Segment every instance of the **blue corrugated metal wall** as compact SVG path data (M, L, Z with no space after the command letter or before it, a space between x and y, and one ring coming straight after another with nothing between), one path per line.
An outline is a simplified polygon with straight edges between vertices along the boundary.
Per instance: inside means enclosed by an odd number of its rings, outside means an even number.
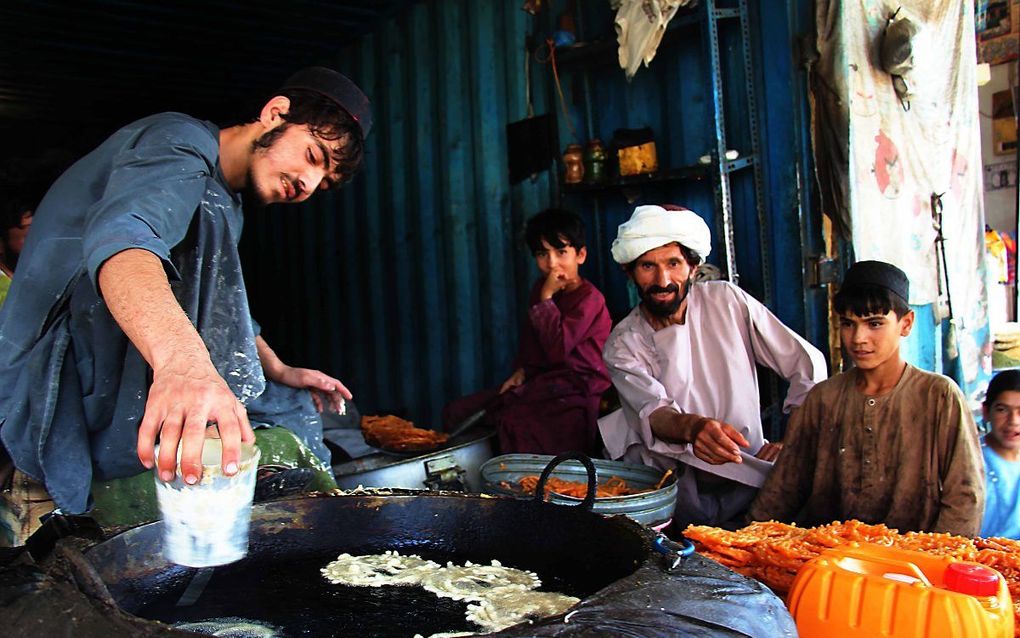
M769 228L769 241L771 258L772 308L783 321L818 347L824 353L828 353L827 289L809 286L804 270L806 260L825 253L822 231L822 217L817 208L816 187L809 123L811 119L807 94L807 62L812 53L804 48L813 46L814 20L814 3L806 0L789 0L785 11L761 8L758 3L752 3L752 21L760 27L754 31L758 81L764 88L759 101L759 116Z
M695 165L701 156L709 154L715 142L712 114L712 93L702 23L694 22L684 26L674 25L648 68L642 67L629 83L617 62L615 53L579 64L564 63L561 72L563 88L580 142L596 137L608 142L616 129L652 128L655 136L658 163L662 170ZM611 311L616 320L631 307L624 274L608 255L618 225L627 220L636 205L647 203L674 203L684 205L704 217L713 232L713 252L707 261L720 265L723 260L722 222L714 205L712 182L705 177L644 185L639 188L564 195L563 203L585 214L590 228L598 226L593 263L598 272L592 276L604 291ZM764 296L763 266L751 171L731 173L735 238L741 249L737 251L737 268L742 286L760 298ZM720 21L721 54L724 59L722 79L729 147L746 156L751 153L738 25L737 21ZM579 30L586 41L614 38L613 14L607 3L580 3ZM569 141L570 131L561 121L560 139Z
M354 182L335 194L318 195L298 210L287 208L263 211L250 220L244 243L247 275L255 314L267 339L290 363L318 367L341 377L364 410L401 412L428 426L436 423L445 401L496 383L507 376L516 345L522 293L533 274L518 239L524 218L548 205L554 195L549 172L512 187L508 184L504 125L526 117L523 46L530 19L514 2L460 0L416 4L388 25L345 48L333 63L361 85L374 103L376 125L368 141L366 166ZM535 91L536 112L546 111L544 90Z
M524 41L530 32L543 39L563 3L557 2L535 22L514 3L497 0L445 0L415 4L384 28L348 46L334 63L361 84L376 106L376 120L364 173L339 193L317 196L301 208L257 212L242 242L254 311L269 342L291 363L322 368L345 380L366 412L399 411L428 426L437 423L442 405L451 398L498 383L508 374L529 284L537 273L519 240L524 218L557 201L582 213L588 225L590 258L583 272L605 292L612 314L619 319L630 307L625 278L608 253L616 228L640 202L678 202L700 212L715 230L710 181L678 182L643 188L632 202L620 191L560 196L556 175L549 171L511 188L507 178L504 125L526 117ZM781 318L825 350L824 313L803 286L802 257L818 241L803 191L807 178L802 82L792 51L793 34L808 13L806 0L790 0L790 8L756 18L753 36L757 81L763 87L758 103L768 213L764 232L759 226L750 171L733 174L738 266L743 287L762 298L768 280L775 297L771 306ZM563 88L578 136L609 139L615 128L652 126L658 143L660 166L692 165L713 143L703 49L698 28L672 43L629 84L615 65L562 68ZM738 63L724 77L730 146L746 152L748 133L741 100L744 78ZM548 66L531 62L532 91L536 113L559 112ZM592 38L612 32L612 16L602 3L580 3L579 27L582 37ZM725 26L721 33L724 56L739 56L739 32ZM560 147L571 141L560 115Z

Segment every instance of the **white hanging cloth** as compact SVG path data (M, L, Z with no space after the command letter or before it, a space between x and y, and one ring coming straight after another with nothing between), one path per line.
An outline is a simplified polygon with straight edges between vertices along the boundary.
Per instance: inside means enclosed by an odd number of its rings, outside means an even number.
M622 0L611 4L618 6L615 23L619 48L619 62L629 81L635 75L642 62L647 66L653 60L666 29L667 24L682 7L694 4L695 0Z

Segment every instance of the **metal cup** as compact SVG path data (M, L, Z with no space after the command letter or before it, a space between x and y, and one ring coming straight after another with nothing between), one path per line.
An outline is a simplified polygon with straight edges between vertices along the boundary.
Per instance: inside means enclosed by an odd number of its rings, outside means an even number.
M203 474L198 483L190 486L184 482L179 467L174 481L165 482L155 473L156 492L163 525L162 538L164 555L170 562L193 567L206 567L227 564L243 558L247 553L252 501L260 450L252 444L242 444L237 474L230 476L224 475L220 464L222 449L220 439L209 438L204 440L202 456Z

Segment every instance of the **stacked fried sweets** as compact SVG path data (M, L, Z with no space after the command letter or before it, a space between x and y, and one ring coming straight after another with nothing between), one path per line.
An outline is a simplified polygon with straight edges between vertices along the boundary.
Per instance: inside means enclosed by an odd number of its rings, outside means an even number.
M782 597L787 594L800 567L826 550L853 542L867 542L982 563L1000 572L1006 580L1013 601L1016 620L1016 636L1020 638L1020 542L1001 538L973 539L941 533L900 533L883 525L868 525L855 520L810 528L804 528L776 522L757 522L734 532L709 526L689 526L683 534L694 543L699 553L751 578L761 581Z
M448 435L440 432L418 428L411 422L392 415L383 416L362 416L361 427L364 438L368 444L381 449L399 452L409 452L430 451L438 448L448 440Z
M1010 322L997 327L994 332L992 360L994 368L999 369L1003 368L1020 367L1020 323Z

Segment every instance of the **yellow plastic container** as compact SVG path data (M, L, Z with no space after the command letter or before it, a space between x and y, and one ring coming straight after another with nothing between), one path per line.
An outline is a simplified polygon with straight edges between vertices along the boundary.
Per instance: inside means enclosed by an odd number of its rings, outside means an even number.
M1014 613L1006 582L998 572L980 564L877 545L853 543L847 546L830 550L803 565L794 581L787 601L801 638L1014 638Z

